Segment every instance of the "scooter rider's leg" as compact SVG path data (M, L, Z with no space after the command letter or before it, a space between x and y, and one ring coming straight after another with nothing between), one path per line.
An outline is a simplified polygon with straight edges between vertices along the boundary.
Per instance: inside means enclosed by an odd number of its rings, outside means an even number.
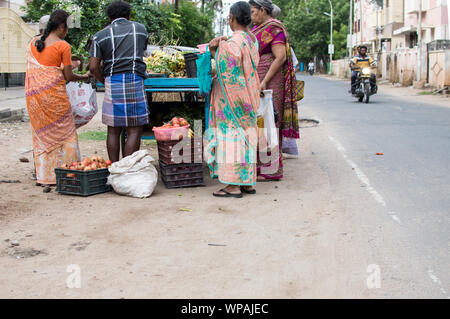
M355 85L357 77L357 73L358 74L356 71L352 71L351 82L351 93L354 94L355 94Z
M370 82L371 86L371 89L373 93L376 93L378 88L377 87L376 80L376 76L375 74L371 74Z

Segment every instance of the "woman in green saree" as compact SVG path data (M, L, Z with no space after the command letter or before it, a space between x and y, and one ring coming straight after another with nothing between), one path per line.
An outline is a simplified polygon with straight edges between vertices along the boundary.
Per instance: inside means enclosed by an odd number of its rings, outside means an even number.
M241 198L243 193L254 194L257 175L256 171L257 131L256 119L260 101L260 83L256 68L259 61L257 42L256 38L249 31L248 27L251 22L251 12L250 7L245 1L235 3L230 9L229 23L233 33L230 37L222 37L212 40L209 46L212 57L215 57L217 76L213 81L213 85L211 93L211 104L209 116L210 128L206 136L206 159L212 176L227 186L212 194L217 197L230 197Z

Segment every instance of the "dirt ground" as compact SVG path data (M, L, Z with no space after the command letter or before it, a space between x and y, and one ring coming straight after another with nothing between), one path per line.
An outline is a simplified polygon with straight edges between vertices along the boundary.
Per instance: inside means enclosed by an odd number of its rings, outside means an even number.
M1 123L0 135L0 217L0 298L292 298L317 297L360 298L405 296L404 290L411 296L421 293L412 287L404 274L397 273L390 257L395 258L395 251L381 251L376 248L386 244L384 233L393 233L391 226L376 226L385 224L372 199L327 140L327 128L322 126L302 129L301 157L285 160L286 179L277 183L258 183L256 195L248 195L241 199L216 199L211 194L221 186L210 179L205 169L206 187L166 190L160 180L153 195L145 200L120 196L112 192L84 198L57 194L54 190L46 195L32 178L33 170L29 122ZM367 268L374 260L386 269L382 289L367 289ZM105 141L80 141L81 154L106 156ZM80 269L81 286L77 289L67 285L73 267ZM79 132L104 130L99 115ZM147 149L157 158L155 146L143 145ZM30 162L20 162L19 157L26 157Z

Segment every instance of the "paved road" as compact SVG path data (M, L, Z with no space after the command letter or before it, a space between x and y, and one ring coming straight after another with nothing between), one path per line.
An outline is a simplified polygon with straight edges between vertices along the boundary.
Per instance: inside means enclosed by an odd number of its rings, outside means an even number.
M450 253L450 222L450 108L436 106L415 102L413 98L408 102L383 94L382 87L379 95L374 96L369 104L359 103L347 93L349 85L345 82L316 77L300 76L306 83L306 97L302 102L301 117L317 117L327 129L329 142L343 155L339 160L344 161L354 169L355 175L372 196L375 204L381 207L387 215L386 223L392 222L398 226L395 230L400 239L396 251L411 262L411 267L417 267L423 270L424 276L417 281L430 281L444 298L450 296ZM423 296L437 296L424 291ZM385 156L375 156L376 152L382 152Z

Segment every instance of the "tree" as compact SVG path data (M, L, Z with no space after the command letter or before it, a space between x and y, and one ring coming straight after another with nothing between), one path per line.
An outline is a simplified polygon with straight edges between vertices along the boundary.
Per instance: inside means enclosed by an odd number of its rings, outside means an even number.
M179 2L178 12L176 12L175 7L171 5L157 5L149 1L135 0L128 0L132 7L131 19L144 24L150 35L151 42L155 44L173 44L177 43L181 45L192 46L209 41L213 36L212 24L213 22L213 16L210 11L203 12L194 5L191 1L181 0ZM109 24L109 20L106 14L106 8L113 0L65 0L61 1L55 0L33 0L24 8L26 12L25 21L32 22L36 22L43 16L49 14L57 9L63 9L72 14L76 11L80 12L80 28L70 30L66 39L72 46L73 53L77 55L87 57L89 44L89 39L97 32Z
M279 18L285 25L291 37L291 42L297 56L300 61L307 61L316 57L322 57L326 58L328 54L328 44L330 40L330 18L323 13L328 12L330 7L328 0L275 0L274 2L280 6L282 12ZM334 11L334 25L333 40L335 47L335 57L340 58L344 57L346 52L346 47L348 27L347 27L349 16L349 4L348 0L332 0Z

